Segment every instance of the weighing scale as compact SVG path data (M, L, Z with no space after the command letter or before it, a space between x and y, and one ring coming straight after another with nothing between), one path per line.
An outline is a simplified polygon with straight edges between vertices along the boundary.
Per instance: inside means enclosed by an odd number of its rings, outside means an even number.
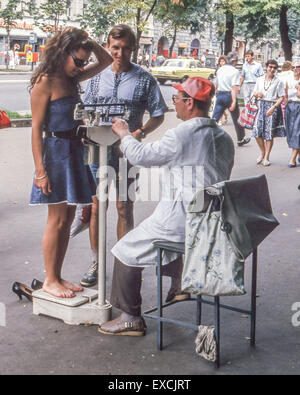
M78 136L82 137L87 143L99 146L99 186L98 190L99 208L99 217L98 272L98 290L84 288L84 292L78 292L74 298L59 298L52 296L41 289L33 292L33 314L37 315L41 314L63 320L67 324L71 325L88 324L95 324L100 325L110 320L112 307L110 303L106 300L106 239L107 217L108 173L107 175L107 148L115 143L120 138L112 132L111 124L111 119L115 117L129 119L129 114L125 105L121 103L87 105L80 103L75 107L74 120L85 120L87 125L79 125L77 132ZM122 110L118 113L111 113L111 107L116 107Z

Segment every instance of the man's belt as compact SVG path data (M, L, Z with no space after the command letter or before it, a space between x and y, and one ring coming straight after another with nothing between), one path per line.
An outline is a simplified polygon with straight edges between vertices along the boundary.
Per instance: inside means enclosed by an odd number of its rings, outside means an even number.
M77 140L81 138L78 135L77 137L76 131L77 130L73 129L68 131L54 132L43 132L43 137L48 138L55 138L53 137L66 139L73 140Z

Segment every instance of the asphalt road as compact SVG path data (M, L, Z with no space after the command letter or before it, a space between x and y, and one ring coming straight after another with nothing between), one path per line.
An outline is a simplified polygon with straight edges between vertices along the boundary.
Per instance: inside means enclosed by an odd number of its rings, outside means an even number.
M14 75L0 75L0 109L4 109L12 111L21 111L30 112L30 99L28 89L30 78L30 74L26 74ZM170 82L168 82L163 86L160 85L161 91L166 102L168 106L171 106L173 89Z
M14 74L12 75L0 75L0 109L6 109L12 111L30 111L30 101L28 89L29 82L30 78L30 74L22 74L18 75Z

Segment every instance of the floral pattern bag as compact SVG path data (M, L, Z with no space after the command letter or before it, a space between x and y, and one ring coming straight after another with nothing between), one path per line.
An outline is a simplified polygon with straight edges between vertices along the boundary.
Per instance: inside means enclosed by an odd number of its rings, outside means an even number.
M185 259L182 277L182 290L190 293L213 296L240 295L245 294L244 283L244 260L231 242L225 226L222 220L221 210L213 211L213 205L214 199L220 199L217 197L211 199L210 203L206 212L197 212L193 211L187 213L186 228Z

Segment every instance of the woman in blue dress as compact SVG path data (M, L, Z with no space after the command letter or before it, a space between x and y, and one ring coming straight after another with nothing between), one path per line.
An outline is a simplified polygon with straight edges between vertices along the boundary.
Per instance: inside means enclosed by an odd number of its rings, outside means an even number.
M272 150L275 137L283 137L286 135L283 120L281 104L286 94L284 83L276 76L278 65L277 60L271 59L266 62L266 74L258 78L253 91L253 95L258 99L258 112L254 124L253 131L253 135L256 139L257 144L260 150L260 154L256 161L257 164L262 164L267 167L271 164L270 159L271 150Z
M287 138L288 145L292 150L292 155L289 162L288 167L292 168L296 167L296 160L300 153L300 97L299 93L300 77L300 61L298 61L293 63L292 70L294 75L289 80L287 85L288 93L288 103L286 107L285 117Z
M77 204L92 204L92 197L96 191L94 181L87 167L83 161L83 149L81 141L76 135L76 129L80 122L74 120L74 111L76 103L80 102L79 91L79 83L97 74L105 68L112 62L112 58L105 49L89 38L85 31L72 27L68 27L58 33L48 41L43 52L42 62L35 72L31 80L32 138L32 148L35 168L35 172L30 202L31 205L42 204L48 204L48 216L43 238L43 248L46 276L43 286L44 291L56 297L63 298L75 297L75 292L81 292L83 288L61 278L62 265L68 245L70 229ZM92 51L98 60L93 64L87 65Z

